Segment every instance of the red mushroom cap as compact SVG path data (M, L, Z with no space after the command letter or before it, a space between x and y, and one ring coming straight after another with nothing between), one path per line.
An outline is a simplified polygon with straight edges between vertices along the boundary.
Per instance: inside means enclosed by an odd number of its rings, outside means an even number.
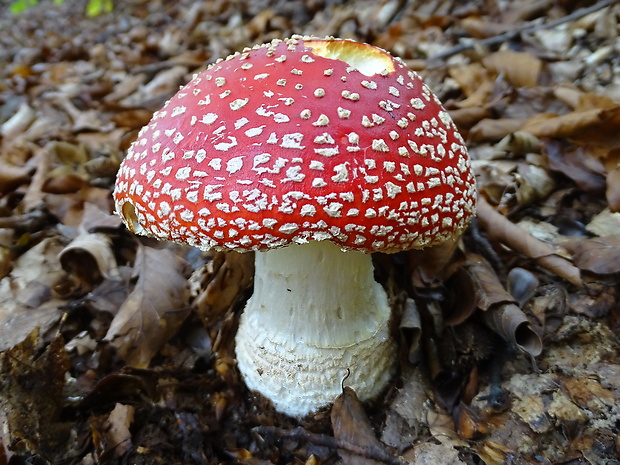
M156 113L129 150L119 172L114 195L117 210L133 231L158 238L182 242L205 249L263 250L313 240L330 240L341 246L371 252L391 252L428 246L460 234L474 214L476 191L466 147L451 118L434 95L413 71L381 49L347 40L297 37L250 48L216 63L190 81Z

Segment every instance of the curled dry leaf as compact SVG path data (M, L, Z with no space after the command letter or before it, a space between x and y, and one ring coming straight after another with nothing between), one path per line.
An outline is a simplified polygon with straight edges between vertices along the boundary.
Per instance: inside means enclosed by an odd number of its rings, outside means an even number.
M412 363L416 363L419 358L420 345L422 329L421 319L415 300L408 298L405 301L403 314L399 326L400 330L408 336L409 349L408 352L408 360Z
M0 194L6 194L28 180L32 171L31 167L21 166L17 166L0 159Z
M2 143L3 147L7 147L10 143L14 139L25 131L32 123L36 117L36 112L27 103L23 103L14 115L0 126L0 134L2 137Z
M138 250L135 263L136 285L114 318L104 339L116 347L120 355L129 366L146 367L152 358L176 331L189 313L188 305L189 293L187 282L181 273L184 264L173 252L167 249L158 250L142 246Z
M490 311L483 313L483 321L506 341L511 343L517 348L522 351L533 356L537 356L541 354L543 348L542 341L539 335L532 330L529 319L517 305L513 304L505 304L493 309Z
M535 333L531 327L529 319L516 304L513 297L506 291L488 262L478 255L469 253L466 258L465 268L469 277L476 296L476 307L482 311L482 318L485 324L506 341L522 351L534 356L539 355L542 351L542 342L539 335Z
M120 275L114 254L111 248L111 241L109 236L101 233L87 233L78 235L72 242L60 252L59 257L60 262L63 268L67 273L72 274L78 279L86 282L92 284L99 282L103 276L110 280L120 280Z
M492 208L483 197L479 195L477 211L478 221L486 231L489 239L503 243L517 252L535 260L539 265L565 279L574 285L579 287L583 286L579 269L566 259L556 254L551 246L527 234L523 230Z

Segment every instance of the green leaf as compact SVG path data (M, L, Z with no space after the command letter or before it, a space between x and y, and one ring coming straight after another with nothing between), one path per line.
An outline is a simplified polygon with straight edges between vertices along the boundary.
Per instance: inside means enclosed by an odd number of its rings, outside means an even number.
M37 6L37 0L16 0L10 5L9 9L12 14L18 14L24 11L33 6Z
M112 0L89 0L86 9L86 15L89 17L95 17L100 15L104 13L108 13L112 12L113 8L113 4Z

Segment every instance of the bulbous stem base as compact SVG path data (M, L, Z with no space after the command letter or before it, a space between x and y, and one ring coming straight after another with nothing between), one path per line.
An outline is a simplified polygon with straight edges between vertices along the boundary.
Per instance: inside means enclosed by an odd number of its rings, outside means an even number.
M248 302L241 319L236 339L236 348L238 365L248 387L259 392L273 402L277 410L292 416L301 417L334 401L341 392L343 383L353 388L361 400L367 400L377 395L384 389L393 373L395 364L395 344L389 333L390 308L385 290L374 280L371 256L360 252L344 252L331 242L323 241L257 253L254 294Z

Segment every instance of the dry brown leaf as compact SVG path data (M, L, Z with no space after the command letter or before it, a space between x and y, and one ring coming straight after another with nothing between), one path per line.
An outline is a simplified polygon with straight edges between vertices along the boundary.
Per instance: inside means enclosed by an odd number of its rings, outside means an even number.
M480 458L484 461L485 465L505 465L508 457L511 459L516 456L515 452L499 444L488 441L486 441L476 447L476 452Z
M131 109L116 113L111 119L118 127L126 127L132 129L139 129L147 124L150 120L152 116L152 112L144 109Z
M57 98L57 103L67 114L73 123L71 130L75 132L86 131L94 131L105 132L111 130L113 127L111 123L106 121L101 117L101 113L96 110L89 110L83 111L79 109L65 96L62 96Z
M505 289L490 265L483 257L475 254L467 254L465 262L457 274L459 288L469 290L459 301L458 305L469 309L465 314L471 313L472 306L482 311L482 318L485 324L506 341L522 351L534 356L539 355L542 351L542 342L539 336L532 329L529 319L516 304L512 295ZM452 315L447 321L462 323L465 319L462 314L458 320ZM468 305L464 303L473 298L473 302Z
M577 142L594 145L599 145L611 147L617 146L620 136L617 129L620 125L620 104L610 108L599 108L576 111L564 115L544 114L538 114L527 120L519 130L527 132L539 137L569 138Z
M485 312L491 309L491 307L498 305L514 303L514 299L503 286L499 280L496 273L487 261L482 256L471 253L466 255L466 259L463 267L468 273L470 280L470 285L475 293L476 301L476 307Z
M580 407L596 413L602 413L610 407L614 406L616 402L614 394L611 390L604 388L598 380L584 377L576 378L569 377L563 380L563 387L573 401Z
M129 428L133 420L135 411L134 406L117 403L112 411L109 415L104 430L106 436L107 442L114 451L113 457L119 457L132 448L131 433Z
M486 68L504 76L507 81L514 86L519 87L533 87L537 85L542 67L542 61L530 53L507 50L502 50L486 56L482 61Z
M135 287L114 318L104 339L117 348L120 355L129 366L146 367L152 358L176 331L189 313L188 305L189 295L187 281L181 273L184 263L169 249L156 249L140 246L136 255L135 270L137 281Z
M78 444L70 434L75 431L73 424L62 418L62 408L65 398L63 391L67 372L70 366L69 358L64 348L64 342L60 336L54 338L42 353L38 330L34 330L22 342L0 354L0 416L4 417L5 436L14 452L24 454L37 454L50 463L62 463L77 453Z
M58 308L66 303L52 296L52 289L65 278L65 274L61 268L57 257L62 247L57 238L47 238L20 256L15 262L12 272L0 281L0 340L0 351L13 346L23 339L38 326L43 334L52 327L61 317L62 313Z
M532 356L539 356L542 352L543 346L542 341L539 335L531 329L530 322L528 318L516 304L505 304L497 307L483 314L483 321L506 341L509 342L522 351Z
M250 253L218 253L214 254L213 259L201 269L194 273L190 279L191 284L199 288L200 292L195 301L198 313L202 318L214 320L228 310L241 295L243 290L251 284L254 274L254 254Z
M0 158L0 194L5 194L27 181L30 177L32 170L30 167L24 166L17 166L9 163Z
M108 210L103 210L100 205L93 203L90 198L84 201L81 223L78 228L81 233L87 233L94 232L98 230L115 229L121 225L122 221L118 215L110 213Z
M105 279L83 298L87 306L95 311L99 311L106 312L112 315L116 315L130 293L129 284L133 270L128 267L119 267L120 280L111 280Z
M593 157L582 147L578 147L573 149L569 149L559 142L551 140L545 144L545 149L549 162L549 168L553 171L559 172L572 179L579 188L584 191L597 193L605 191L605 169L602 163L597 159Z
M473 63L462 66L450 68L449 71L450 76L455 80L467 98L479 91L479 88L485 83L491 82L493 79L489 72L479 63Z
M102 277L112 280L120 280L120 275L114 254L111 245L111 240L109 236L102 233L87 233L78 235L69 245L63 249L59 255L59 259L63 268L67 273L72 274L79 280L92 284L100 281Z
M522 128L524 122L522 119L504 118L490 119L486 118L481 120L470 129L469 135L469 139L475 142L490 141L498 141L510 134L515 132Z
M459 436L465 439L472 440L479 439L487 434L489 430L486 420L482 418L480 412L474 408L461 401L458 408L458 417L456 420L457 428Z
M492 112L490 106L477 106L473 107L466 107L453 109L449 110L449 113L457 127L460 129L469 129L482 120L492 116Z
M589 223L587 224L585 230L597 236L612 236L617 234L620 229L620 213L611 212L609 208L605 208L591 219Z
M22 104L16 113L11 116L11 118L4 122L0 127L0 132L2 143L2 148L6 149L10 146L14 139L24 132L32 124L36 117L36 112L26 103L22 103Z
M465 465L466 462L463 462L459 456L459 450L445 443L437 444L430 442L421 442L403 456L410 461L410 463L417 465Z
M620 212L620 167L616 167L608 172L606 180L606 197L609 207L612 212Z
M406 252L407 263L414 272L412 279L414 285L421 287L427 285L437 279L443 279L442 274L450 262L458 246L458 240L450 239L442 243L422 250L411 250Z
M467 446L468 442L458 436L452 416L442 409L437 408L437 410L429 410L427 414L426 422L433 438L443 444L455 447L460 447Z
M573 254L573 258L579 268L598 274L611 274L620 273L620 235L606 236L584 240L584 239L567 240L562 244Z
M403 373L404 384L387 410L385 424L381 436L382 442L391 447L395 448L399 453L412 446L422 431L426 428L425 424L429 403L429 393L432 389L425 370L415 369L408 373Z
M538 153L542 146L541 140L529 133L518 131L508 135L498 142L495 146L497 150L513 154L520 155L532 152Z
M22 200L23 210L28 211L32 210L42 203L44 198L43 187L52 165L51 142L42 148L36 148L35 151L34 160L36 163L36 170Z
M456 326L461 324L468 320L475 311L477 307L477 299L476 290L472 284L472 276L467 270L465 266L458 266L451 277L450 288L458 291L458 299L454 299L453 306L452 304L444 316L444 322L446 326Z
M477 216L481 226L485 229L490 240L498 241L508 246L517 252L535 260L539 265L565 279L577 287L583 287L579 269L566 259L556 254L552 247L528 234L490 206L484 198L480 196L478 200Z
M554 94L557 98L573 108L580 111L594 109L613 108L618 104L610 97L591 92L585 92L570 85L563 84L559 86L554 90Z
M399 329L408 336L407 340L409 344L408 359L411 363L416 363L419 358L420 345L422 329L421 318L416 304L414 300L408 297L405 302L403 314L399 325Z
M369 420L363 408L354 391L348 387L344 387L342 393L336 400L333 405L331 413L331 419L334 437L338 439L363 448L374 449L381 451L385 453L385 447L376 437ZM340 449L339 453L345 465L377 465L380 463L371 459L354 455L349 452Z
M173 93L177 91L184 77L188 71L187 67L183 66L174 66L160 72L149 82L127 97L123 99L120 103L127 107L146 107L149 101L154 99L158 101L157 107L161 106L159 102L169 98Z
M502 34L508 31L513 26L480 19L473 17L467 17L462 20L460 24L467 32L470 37L477 39L482 39Z

